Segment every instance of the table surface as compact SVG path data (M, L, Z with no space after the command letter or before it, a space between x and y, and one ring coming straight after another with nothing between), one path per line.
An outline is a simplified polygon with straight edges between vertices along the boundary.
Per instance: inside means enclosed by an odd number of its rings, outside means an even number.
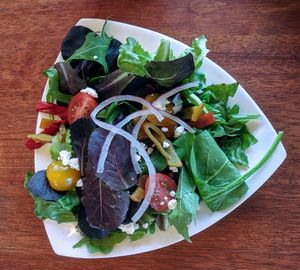
M137 1L55 0L51 1L41 0L2 0L0 4L1 53L0 84L1 97L0 140L0 173L1 177L0 200L1 204L0 213L0 269L201 269L299 269L300 261L300 234L299 230L300 210L299 182L300 162L299 111L300 85L300 1L200 1L165 0ZM211 50L209 57L236 78L245 88L269 118L276 130L285 130L285 136L283 142L288 154L286 161L264 186L234 212L220 222L192 238L193 244L182 242L160 250L128 257L100 260L83 260L59 257L53 253L45 232L42 222L34 217L32 200L23 188L23 178L26 171L33 170L33 153L24 149L24 138L35 129L37 115L34 109L36 102L40 99L45 80L41 74L45 68L51 66L59 50L61 41L69 28L81 18L106 18L110 16L114 20L133 24L161 32L189 44L193 38L201 33L205 33L208 38L208 45Z

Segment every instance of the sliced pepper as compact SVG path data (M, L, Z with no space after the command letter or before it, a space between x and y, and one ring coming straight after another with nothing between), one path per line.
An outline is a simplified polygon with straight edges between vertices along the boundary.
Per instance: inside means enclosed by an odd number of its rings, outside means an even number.
M216 120L213 113L212 112L208 112L208 113L201 115L200 116L196 121L191 121L189 124L193 127L200 128L204 128L211 125L212 124L216 122Z
M183 113L182 118L185 119L190 119L192 121L197 121L197 119L201 116L203 112L204 105L203 103L198 106L188 107L183 110Z
M156 126L152 123L146 123L143 127L145 132L149 138L156 146L158 150L166 159L167 163L169 167L181 167L182 165L181 161L177 155L175 150L171 141L167 139L163 132L162 133L161 129Z
M38 102L38 103L36 107L36 110L39 112L47 113L59 116L62 119L66 120L67 118L67 107L62 106L55 104L49 103L42 101Z

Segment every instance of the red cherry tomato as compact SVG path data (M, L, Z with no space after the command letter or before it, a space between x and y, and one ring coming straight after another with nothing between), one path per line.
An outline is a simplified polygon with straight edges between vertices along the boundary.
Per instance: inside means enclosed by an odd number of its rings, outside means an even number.
M71 100L68 107L68 120L69 124L70 124L74 123L77 119L88 117L90 114L98 104L94 98L88 94L87 93L83 93L79 92L81 93L76 94Z
M171 191L175 192L177 188L176 184L173 179L166 175L161 173L157 173L156 176L156 186L150 202L150 206L154 209L159 212L163 212L167 210L168 210L168 202L173 199L175 198L169 194ZM145 191L147 194L149 183L150 183L150 179L148 176L148 178L145 185Z
M216 122L216 120L213 113L212 112L208 112L208 113L202 115L195 121L190 122L191 126L198 128L203 128L209 126L214 123Z

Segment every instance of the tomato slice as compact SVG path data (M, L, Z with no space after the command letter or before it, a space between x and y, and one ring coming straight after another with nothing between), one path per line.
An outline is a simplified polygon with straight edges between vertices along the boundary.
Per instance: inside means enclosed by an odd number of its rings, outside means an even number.
M213 113L212 112L208 112L208 113L201 115L200 116L197 120L198 121L192 121L190 122L191 126L198 128L203 128L209 126L214 123L216 122L216 120Z
M156 186L150 202L150 206L154 209L159 212L163 212L168 210L168 202L173 199L174 199L173 193L175 192L177 188L176 184L173 179L166 175L161 173L156 173ZM147 193L149 184L150 183L150 179L148 176L148 178L145 185L145 193Z
M69 124L70 124L74 123L77 119L88 117L90 114L98 104L94 98L88 94L87 93L83 93L79 92L81 93L76 94L71 100L68 107L68 120Z

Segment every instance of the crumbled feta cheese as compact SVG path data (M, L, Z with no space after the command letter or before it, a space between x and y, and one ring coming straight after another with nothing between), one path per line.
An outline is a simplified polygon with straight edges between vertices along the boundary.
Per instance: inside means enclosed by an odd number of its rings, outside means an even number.
M174 132L174 137L177 138L184 134L185 132L184 127L180 126L176 128Z
M171 197L175 197L176 193L175 191L170 191L169 194Z
M178 168L176 167L169 167L169 170L175 173L177 173L178 172Z
M98 96L97 92L93 89L89 87L85 87L87 88L81 90L80 92L82 93L86 93L94 98L98 98Z
M164 141L162 145L163 148L168 148L170 146L169 142L165 141Z
M166 196L164 196L164 200L168 200L168 197Z
M63 164L63 165L67 166L69 163L70 158L71 160L71 152L70 152L66 150L63 150L59 152L59 157Z
M161 201L160 204L162 206L166 203L163 201Z
M135 158L136 156L136 161L138 161L138 163L141 159L141 156L137 154L136 154Z
M76 184L76 187L82 187L83 185L82 179L79 179Z
M69 164L68 164L71 168L76 170L78 171L80 170L79 163L79 159L77 158L72 158L69 160Z
M175 209L177 204L177 200L175 199L173 199L169 201L168 204L168 209L170 210L174 210Z
M145 223L141 226L145 229L147 229L149 226L149 224L147 223Z
M154 149L151 147L150 147L147 149L147 153L150 155L153 151Z
M99 57L95 55L93 57L94 61L95 60Z
M162 110L166 110L166 106L171 103L170 102L170 101L166 99L158 102L154 102L154 104L153 104L157 109Z
M71 158L71 152L70 152L66 150L63 150L59 152L59 158L66 167L68 164L71 168L79 171L80 170L79 166L79 162L78 158Z
M142 147L146 150L148 148L146 144L142 142L140 143Z
M165 133L168 132L168 128L166 127L162 127L161 130L163 130L161 131Z
M133 234L135 230L139 229L139 224L137 224L133 222L126 224L122 224L118 227L121 231L131 235L132 234Z

